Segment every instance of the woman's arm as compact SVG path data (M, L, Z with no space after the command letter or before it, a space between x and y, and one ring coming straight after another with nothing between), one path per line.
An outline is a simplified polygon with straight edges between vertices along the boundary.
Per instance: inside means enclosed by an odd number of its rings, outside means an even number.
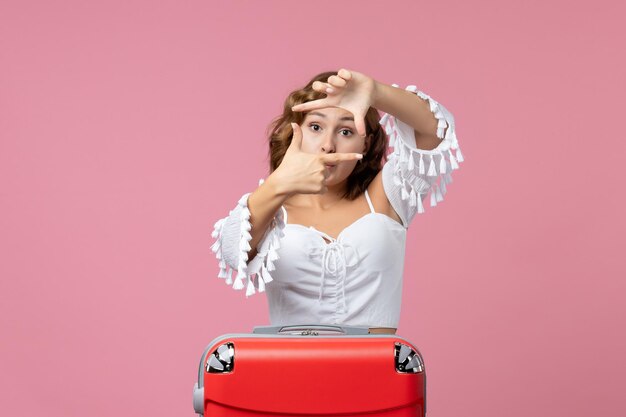
M305 193L323 193L327 189L324 182L327 174L324 164L357 159L363 156L359 154L349 153L335 153L331 155L320 155L310 154L301 150L302 136L301 127L296 123L291 123L293 131L292 139L280 165L257 190L250 195L247 202L250 213L251 232L252 238L250 242L251 250L248 259L252 259L256 254L256 247L262 239L270 223L285 200L294 194Z
M271 272L274 268L273 262L278 259L278 251L280 247L280 239L283 235L282 231L284 227L283 214L280 208L284 200L283 193L278 181L273 177L266 180L261 179L258 188L252 193L245 193L226 217L219 220L215 223L212 236L216 239L211 248L219 262L220 270L218 277L224 279L227 284L238 290L246 288L246 297L255 293L257 289L262 293L265 288L265 283L272 282ZM253 195L251 208L248 201ZM233 272L237 273L233 282Z
M420 149L431 150L435 148L441 143L441 139L437 135L437 131L440 123L431 110L428 101L420 99L416 94L406 90L375 81L372 107L394 116L414 129L416 147Z
M224 218L215 223L212 235L216 240L211 248L219 261L220 269L218 277L225 279L227 284L233 284L233 288L239 290L246 287L246 296L254 294L257 288L262 293L265 289L265 284L273 280L270 273L275 269L274 262L279 259L280 240L283 236L284 223L283 214L280 209L285 200L294 194L305 193L324 193L326 188L324 182L327 173L324 164L361 158L361 154L345 153L335 153L331 155L317 155L301 151L302 131L297 123L292 123L293 133L292 139L280 165L265 181L261 180L258 187L254 192L244 194L239 200L236 207ZM232 271L237 271L236 280L232 281Z
M248 254L248 260L253 260L257 253L257 247L269 227L277 212L288 197L288 193L282 185L280 181L276 181L275 175L271 174L256 190L249 195L248 200L248 208L250 212L250 222L252 227L250 233L252 236L250 243L251 248Z
M377 108L386 112L379 121L389 136L389 146L395 149L388 156L388 160L373 181L383 186L385 196L406 228L416 214L425 212L423 201L430 192L430 204L432 208L443 200L447 187L452 181L451 172L456 170L464 159L457 140L454 116L440 103L411 84L402 90L397 84L387 86L377 83L377 93L372 95L377 101Z

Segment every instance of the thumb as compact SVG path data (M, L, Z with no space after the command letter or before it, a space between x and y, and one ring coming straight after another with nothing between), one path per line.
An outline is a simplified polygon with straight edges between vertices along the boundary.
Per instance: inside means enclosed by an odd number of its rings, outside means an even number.
M294 123L292 121L291 125L293 132L291 143L289 147L289 149L293 149L300 150L301 148L302 136L302 132L299 125L296 123Z
M366 128L365 124L364 117L363 115L358 115L355 119L355 125L357 132L363 137L367 136L366 135Z

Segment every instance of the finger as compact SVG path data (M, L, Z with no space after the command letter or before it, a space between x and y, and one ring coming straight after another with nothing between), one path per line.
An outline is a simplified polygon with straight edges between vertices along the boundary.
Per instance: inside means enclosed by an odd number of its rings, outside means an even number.
M329 107L329 105L326 98L322 98L322 99L315 100L304 103L299 104L292 107L292 111L306 111L323 108L325 107Z
M342 88L343 87L347 84L346 80L336 75L333 75L328 78L328 82L331 86L332 87Z
M312 88L316 91L323 93L327 93L329 88L332 90L333 86L331 84L322 82L323 81L316 81L312 84Z
M320 81L315 81L312 86L313 89L319 92L327 94L335 92L337 88L333 87L333 85L329 83L324 83Z
M357 132L363 137L367 136L366 135L366 128L363 116L359 116L355 118L355 125Z
M320 160L325 163L336 163L344 161L349 161L362 159L363 155L359 153L334 153L332 154L326 154L320 155Z
M302 132L299 125L296 123L291 122L291 126L293 131L292 139L290 145L288 149L293 149L300 150L301 148L302 136Z
M352 75L350 71L342 68L338 71L338 75L347 80L350 80L352 77Z

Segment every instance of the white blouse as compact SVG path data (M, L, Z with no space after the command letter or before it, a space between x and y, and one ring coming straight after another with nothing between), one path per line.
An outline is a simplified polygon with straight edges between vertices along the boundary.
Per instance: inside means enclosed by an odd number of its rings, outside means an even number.
M287 223L287 213L283 206L276 214L257 248L257 255L248 263L251 235L250 213L247 204L249 193L244 194L229 215L217 221L212 235L216 240L211 248L219 261L220 269L218 276L238 291L246 287L246 297L267 290L271 325L306 324L339 324L368 327L398 327L401 300L406 236L406 230L416 214L424 212L424 201L430 191L430 205L435 206L442 201L448 184L452 182L451 171L458 169L463 159L456 136L453 115L443 106L412 85L405 88L429 103L431 111L438 120L437 136L443 141L433 150L417 149L413 128L390 114L384 114L380 121L389 137L389 146L395 148L382 168L383 188L389 201L402 220L402 225L385 214L375 212L366 191L370 212L347 227L335 239L311 227ZM233 271L238 272L233 283Z

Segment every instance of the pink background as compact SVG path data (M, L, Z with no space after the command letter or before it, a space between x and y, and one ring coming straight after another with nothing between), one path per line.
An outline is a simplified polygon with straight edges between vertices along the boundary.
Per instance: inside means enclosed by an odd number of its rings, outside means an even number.
M384 2L194 1L39 2L4 0L0 5L0 327L0 401L3 415L98 416L193 416L191 392L204 346L219 334L251 331L253 326L269 324L265 293L246 298L217 278L218 266L210 247L212 226L267 174L265 128L280 111L285 95L319 72L348 67L388 84L415 84L455 114L458 136L465 158L442 204L416 219L409 233L402 316L398 333L419 345L427 364L429 416L624 416L626 408L618 397L626 384L624 220L624 183L623 96L625 91L622 19L626 10L616 2L524 1L388 1Z

